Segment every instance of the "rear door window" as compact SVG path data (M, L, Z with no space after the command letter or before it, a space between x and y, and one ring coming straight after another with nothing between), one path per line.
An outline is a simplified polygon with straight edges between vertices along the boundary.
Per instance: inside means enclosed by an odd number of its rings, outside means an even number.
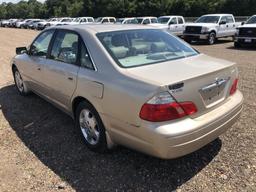
M67 31L61 31L63 30L59 31L58 32L54 41L50 55L50 59L52 59L66 63L72 64L76 64L77 63L78 51L78 44L79 36L75 33Z
M184 22L182 18L180 17L178 17L178 24L183 24Z

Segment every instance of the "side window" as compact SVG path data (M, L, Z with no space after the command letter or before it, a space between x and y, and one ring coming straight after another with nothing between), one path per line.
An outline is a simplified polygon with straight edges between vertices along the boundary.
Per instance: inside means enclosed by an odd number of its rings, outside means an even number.
M77 34L70 32L63 31L59 31L57 34L53 44L52 50L50 56L50 58L55 60L63 62L72 64L76 64L78 52L78 40L79 38Z
M228 16L227 19L227 23L234 23L234 20L232 16Z
M106 18L102 20L102 23L108 23L108 19Z
M92 18L88 18L88 22L93 22L93 19Z
M224 16L222 17L220 22L226 22L227 24L227 18L228 17Z
M178 17L178 24L183 24L184 23L182 18L180 17Z
M169 24L177 24L177 18L175 17L173 18L172 18Z
M112 18L111 18L108 20L112 23L114 23L116 21Z
M142 24L150 24L150 20L149 19L145 19Z
M151 19L151 23L157 23L158 22L157 19L153 18Z
M47 54L48 48L54 32L54 30L49 30L44 32L38 37L37 38L30 47L30 54L34 56L46 56Z
M80 62L81 66L86 68L94 70L94 67L92 61L86 48L84 44L85 43L81 43L81 55Z

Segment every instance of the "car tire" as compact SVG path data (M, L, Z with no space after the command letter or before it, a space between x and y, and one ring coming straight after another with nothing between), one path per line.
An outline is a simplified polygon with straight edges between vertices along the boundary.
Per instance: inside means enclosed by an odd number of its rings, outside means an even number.
M14 67L13 70L13 75L16 89L17 89L19 93L23 96L25 96L29 94L29 91L27 86L22 77L20 73L16 67Z
M83 102L80 102L76 109L75 114L75 126L78 131L79 129L83 139L83 140L88 148L92 151L100 153L104 153L108 151L106 136L105 128L103 123L98 113L94 107L89 103L85 101L81 101Z
M234 42L234 47L237 48L241 48L241 44L238 42Z
M209 45L213 45L216 41L216 36L215 32L211 32L209 35L208 39L208 43Z
M190 38L186 37L184 39L187 43L191 44L192 42L192 40Z

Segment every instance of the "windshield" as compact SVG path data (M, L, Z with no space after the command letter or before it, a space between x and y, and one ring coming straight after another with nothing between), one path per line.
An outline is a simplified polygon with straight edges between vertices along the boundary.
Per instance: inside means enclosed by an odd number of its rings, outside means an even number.
M116 23L122 23L124 20L124 18L118 18L116 21Z
M246 23L247 24L256 24L256 16L254 16L250 18Z
M197 19L195 23L218 23L220 18L219 16L204 16L200 17L198 20Z
M170 18L164 17L159 17L158 19L158 23L165 24L167 24Z
M77 18L72 21L73 22L79 22L80 20L80 18Z
M133 30L110 32L98 33L97 36L106 49L116 62L120 66L126 68L152 64L157 63L193 56L198 54L194 49L185 44L177 38L171 35L160 30L154 29L143 29L141 30Z
M71 22L73 20L71 19L62 19L61 22Z

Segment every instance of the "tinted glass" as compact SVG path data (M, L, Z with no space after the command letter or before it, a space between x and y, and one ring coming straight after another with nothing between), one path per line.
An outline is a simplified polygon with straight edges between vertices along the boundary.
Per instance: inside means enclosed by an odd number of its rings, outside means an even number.
M170 24L177 24L177 18L175 17L171 19Z
M44 32L38 37L37 38L33 43L31 46L30 50L31 54L31 55L36 56L46 56L47 54L48 48L52 37L54 32L54 30L49 30L45 32Z
M183 24L184 23L182 18L179 17L178 19L178 23L181 24Z
M158 23L165 24L167 24L170 18L164 17L159 17L158 19Z
M143 22L143 24L149 24L150 22L150 20L149 19L145 19Z
M234 21L233 17L229 16L227 18L227 23L234 23Z
M156 18L152 18L151 21L151 23L158 23L157 19Z
M255 24L256 22L256 16L251 17L246 23L249 24Z
M113 23L115 22L115 19L111 18L108 20Z
M101 33L97 34L97 36L106 49L117 63L122 67L134 67L138 66L151 64L155 63L164 62L170 60L179 59L199 54L195 50L190 47L177 38L171 35L160 30L148 29L146 30L134 30L113 32L109 32Z
M218 23L220 17L218 16L204 16L200 17L197 21L196 19L196 23Z
M71 32L59 31L54 41L50 57L52 59L63 62L73 64L75 64L77 60L78 50L78 40L79 38L77 34Z

